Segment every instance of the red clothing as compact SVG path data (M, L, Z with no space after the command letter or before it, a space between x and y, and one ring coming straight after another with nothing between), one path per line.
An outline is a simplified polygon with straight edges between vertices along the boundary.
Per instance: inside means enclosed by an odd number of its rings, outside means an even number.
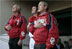
M29 23L33 23L35 21L36 17L37 16L31 16L29 19Z
M10 38L20 37L21 40L25 38L27 31L26 23L26 19L21 15L20 14L17 16L11 16L11 17L8 22L9 23L4 26L10 25L11 26L11 30L6 30L6 27L5 30L7 31Z
M58 34L58 27L57 22L55 18L52 14L48 12L49 13L46 13L37 17L35 21L36 21L40 20L43 24L43 19L44 21L44 23L47 25L44 25L44 26L40 28L36 28L34 31L34 36L35 44L41 44L46 43L46 45L47 49L48 49L52 48L55 44L57 40L59 35ZM33 27L30 28L35 28L34 27L34 24ZM34 29L30 29L32 30Z
M31 16L29 19L29 24L30 22L29 27L30 25L29 30L30 33L31 31L32 35L35 29L34 26L34 22L36 19L36 17L35 16Z

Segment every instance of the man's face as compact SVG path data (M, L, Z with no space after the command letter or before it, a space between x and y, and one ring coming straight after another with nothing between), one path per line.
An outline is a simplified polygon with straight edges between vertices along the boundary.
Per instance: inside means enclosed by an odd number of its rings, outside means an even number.
M36 7L32 7L32 14L36 13Z
M13 5L12 10L12 12L16 12L18 9L17 10L17 5Z
M39 2L38 7L38 12L41 12L45 10L45 7L43 2Z

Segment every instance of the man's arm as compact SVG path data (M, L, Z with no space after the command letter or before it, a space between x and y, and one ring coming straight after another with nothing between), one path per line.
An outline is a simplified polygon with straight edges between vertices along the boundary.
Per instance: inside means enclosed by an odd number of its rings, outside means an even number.
M48 29L49 33L48 34L48 38L46 44L47 49L49 49L53 47L55 45L57 40L59 36L58 35L58 28L55 26L53 25L57 25L53 23L54 19L53 17L55 17L50 14L49 17L50 15L49 22Z
M35 29L37 28L34 27L34 23L31 23L29 26L29 31L33 34Z
M27 27L25 18L23 16L22 18L23 22L21 26L20 35L20 40L24 39L26 35L27 31Z
M11 29L11 24L10 26L9 21L13 18L11 17L8 21L6 25L4 27L5 30L8 31Z
M29 19L29 33L30 31L33 35L35 29L34 24L34 16L31 16Z

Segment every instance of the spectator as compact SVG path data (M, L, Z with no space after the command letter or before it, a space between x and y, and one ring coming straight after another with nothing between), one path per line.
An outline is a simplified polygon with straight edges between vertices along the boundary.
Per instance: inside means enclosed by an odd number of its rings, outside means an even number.
M64 41L65 47L65 49L70 49L68 41Z
M68 43L69 41L69 47L72 48L72 39L69 39Z
M64 49L64 45L61 43L61 39L59 38L57 41L56 45L51 49Z

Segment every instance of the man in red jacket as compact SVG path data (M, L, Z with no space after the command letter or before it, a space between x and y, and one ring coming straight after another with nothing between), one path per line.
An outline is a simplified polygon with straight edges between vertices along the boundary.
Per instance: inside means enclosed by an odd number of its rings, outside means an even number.
M47 2L41 1L40 1L38 5L38 10L39 14L35 21L34 20L34 25L30 26L31 28L36 28L34 29L30 29L30 32L32 32L34 35L35 44L34 49L50 49L55 45L58 38L58 27L57 22L55 18L51 13L47 12L48 6ZM34 27L32 27L32 26L33 26ZM34 32L35 33L33 33L33 32Z
M37 8L38 7L34 6L32 8L32 15L34 15L29 18L29 22L28 26L30 26L29 29L30 29L31 25L33 25L34 22L37 17ZM34 49L34 46L35 42L33 38L33 33L32 33L29 31L30 42L29 45L29 49ZM31 28L31 29L35 29L33 28Z
M10 39L9 40L9 49L22 49L22 41L25 37L27 32L26 22L26 18L25 20L24 15L23 17L20 13L20 6L16 4L14 5L13 6L12 10L13 14L6 25L5 24L5 29L8 33Z

